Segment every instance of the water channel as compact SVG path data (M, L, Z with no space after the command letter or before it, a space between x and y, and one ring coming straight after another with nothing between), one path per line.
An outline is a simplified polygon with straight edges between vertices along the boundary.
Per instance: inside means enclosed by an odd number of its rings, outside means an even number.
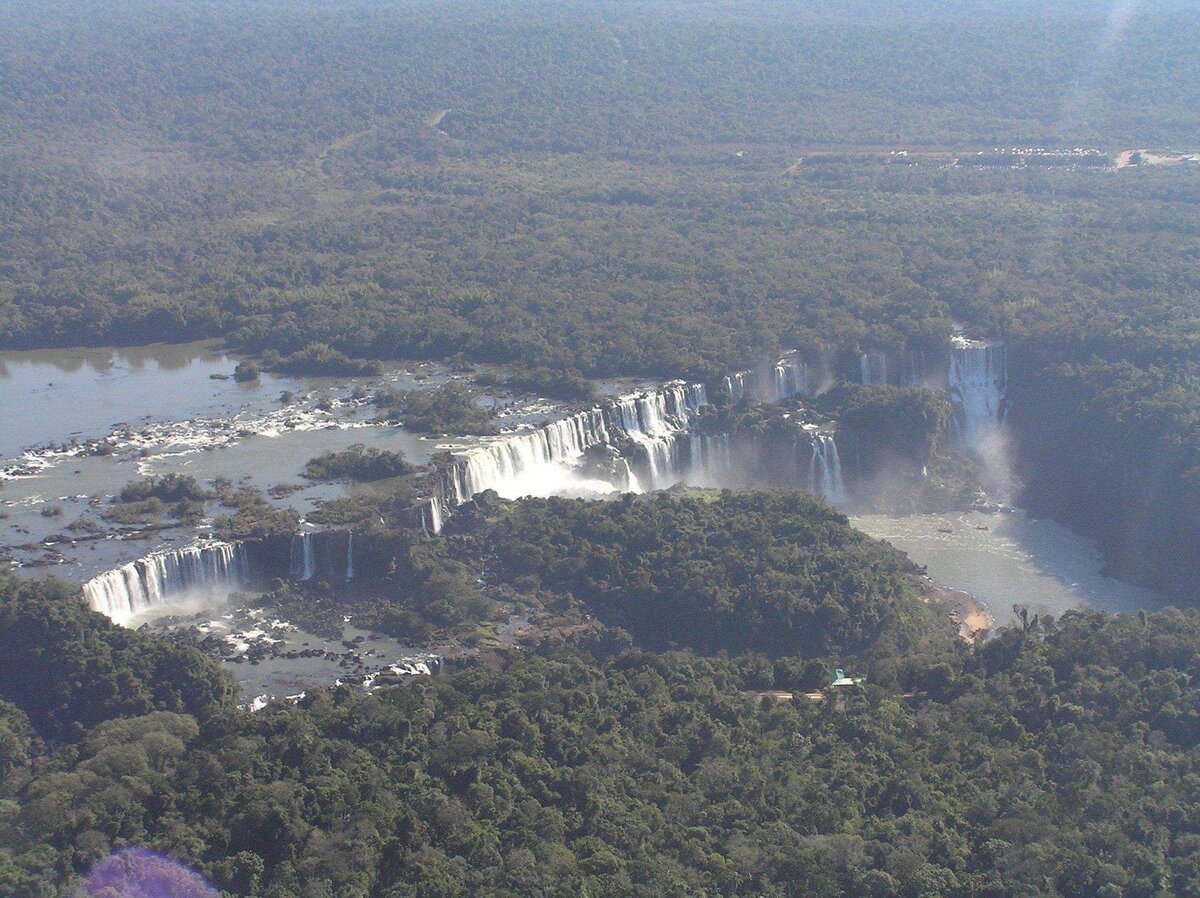
M210 343L135 348L0 352L0 402L5 410L0 435L0 507L4 513L2 545L11 565L29 573L48 570L78 582L123 561L192 540L197 530L183 527L131 538L74 542L64 529L74 520L92 514L125 483L139 475L182 472L208 483L219 476L265 489L283 483L297 483L306 462L321 452L357 443L402 451L411 462L424 464L437 449L470 445L452 437L423 438L398 426L373 424L371 406L355 396L384 384L403 389L430 387L457 376L434 364L412 364L378 377L350 379L292 378L267 374L247 385L230 378L238 359ZM901 516L863 513L852 518L854 525L910 554L939 583L968 592L987 604L1000 626L1010 622L1015 603L1056 613L1087 606L1121 613L1162 604L1153 593L1102 575L1103 562L1093 543L1058 524L1011 510L1003 513L965 513ZM355 489L345 484L310 484L279 500L304 513L316 501ZM551 404L534 404L511 411L507 424L555 415ZM260 670L243 678L246 683L288 685L288 672ZM108 438L119 450L107 455L88 454L70 446ZM602 394L629 387L631 381L601 384ZM325 675L326 661L307 665ZM373 646L382 655L402 647ZM57 541L48 555L45 541Z

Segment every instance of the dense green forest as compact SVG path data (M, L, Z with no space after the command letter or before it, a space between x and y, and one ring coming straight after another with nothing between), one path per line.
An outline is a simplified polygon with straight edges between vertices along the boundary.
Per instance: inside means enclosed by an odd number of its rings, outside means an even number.
M720 379L792 348L837 376L854 375L861 351L943 353L956 327L1009 345L1009 447L1028 506L1098 539L1116 571L1196 605L1200 573L1200 165L1106 165L1127 148L1200 151L1200 19L1191 0L1107 4L1082 0L830 0L565 2L14 0L0 4L0 348L220 339L247 356L237 375L376 375L397 358L504 364L479 378L548 396L590 400L596 376ZM1031 618L977 646L957 641L916 566L802 493L674 493L604 502L481 498L458 511L439 540L410 526L416 483L319 504L307 520L355 532L356 583L273 581L256 601L324 633L346 620L417 642L452 639L483 650L447 673L368 694L346 685L248 714L216 662L183 643L111 626L63 582L0 576L0 896L71 895L81 875L115 849L142 845L186 863L230 895L389 898L460 896L793 896L1157 898L1200 895L1199 611ZM974 471L944 469L948 404L928 390L836 384L803 412L836 424L848 471L920 478L950 503L970 494ZM209 498L223 505L215 534L288 545L299 518L249 487L179 478L135 480L103 509L118 524L199 519ZM474 393L456 384L438 391L378 394L379 415L431 433L496 429ZM797 406L717 405L700 426L757 438L795 438ZM389 479L410 469L399 454L354 448L310 461L311 478ZM998 148L1040 146L1102 154L1017 167ZM839 665L864 684L811 697ZM500 646L496 628L513 617L526 621L526 640Z
M593 618L606 628L621 628L624 640L653 650L680 646L707 652L761 653L773 658L812 659L904 650L947 630L942 609L929 606L919 569L901 553L854 530L845 517L801 491L745 492L687 491L634 496L603 502L564 499L504 501L489 491L455 512L441 538L431 539L412 525L408 505L385 493L324 501L310 519L330 526L354 530L357 574L354 590L339 584L273 581L261 604L314 631L340 632L347 614L357 623L415 644L473 643L515 613L541 634L586 626ZM268 518L264 540L275 533Z
M1195 814L1196 699L1190 681L1200 650L1200 617L1171 610L1127 619L1074 611L1058 621L1035 618L972 651L964 645L879 656L860 665L867 685L824 700L761 701L745 691L774 685L772 668L734 657L629 650L598 657L562 641L368 696L344 687L252 714L233 709L215 666L191 650L156 648L166 666L141 661L158 640L123 631L78 605L65 588L5 579L0 584L0 640L7 651L0 702L0 886L12 896L52 896L111 850L137 843L181 859L234 895L610 895L1131 896L1190 895L1200 888L1200 823ZM92 675L58 676L64 662ZM42 693L51 677L60 695L51 702Z
M275 350L325 372L330 350L367 358L466 356L571 371L677 376L728 371L785 345L939 343L956 317L979 330L1150 357L1193 357L1196 347L1195 226L1199 173L1182 168L1112 171L982 171L944 167L956 152L997 144L1195 145L1198 23L1183 4L1136 8L1118 23L1088 4L892 4L885 9L852 3L688 7L670 3L505 7L483 3L450 9L416 3L236 5L129 2L109 5L11 3L0 14L0 122L4 123L0 237L0 339L8 346L177 339L224 334L248 349ZM917 165L882 165L890 148L947 148ZM826 154L808 165L792 165L815 148Z
M708 651L763 651L776 655L826 655L842 651L858 652L877 643L907 645L928 628L910 581L915 568L904 556L851 529L845 517L803 492L724 492L720 494L630 496L611 502L560 499L528 500L515 505L484 503L483 524L453 522L481 536L495 565L494 576L520 590L573 596L607 623L627 629L644 645L661 649L673 644Z
M6 573L0 576L0 643L5 661L0 667L0 696L18 701L35 731L52 742L77 740L89 727L114 717L135 716L159 709L198 715L233 701L234 687L198 653L174 647L163 640L113 626L104 616L85 611L75 587L58 580L23 582Z
M297 193L293 179L239 189L236 176L214 183L140 187L131 194L83 171L78 191L47 175L22 177L30 162L15 160L0 176L7 215L0 228L6 262L0 273L0 331L7 346L139 341L224 334L246 349L294 354L292 371L319 358L316 342L353 356L446 358L460 352L477 360L534 364L595 375L713 376L757 362L781 346L887 347L944 345L955 317L982 334L1004 335L1066 356L1088 351L1160 364L1192 360L1197 348L1195 247L1200 174L1181 167L1121 172L978 172L929 166L821 166L785 175L789 153L773 150L745 161L559 156L538 159L474 152L463 158L344 158L333 187ZM207 222L194 220L207 192L237 190L237 203ZM619 194L633 185L645 195L635 203Z

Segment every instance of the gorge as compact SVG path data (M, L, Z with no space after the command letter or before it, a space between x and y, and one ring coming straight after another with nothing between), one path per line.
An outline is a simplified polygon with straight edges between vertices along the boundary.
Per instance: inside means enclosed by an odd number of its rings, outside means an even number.
M921 562L931 559L936 573L956 588L988 590L990 581L946 563L937 538L950 542L951 557L983 559L964 567L983 570L987 558L1021 556L1020 541L1031 531L1022 524L1015 535L1004 521L1019 511L994 520L990 533L982 520L945 516L888 516L872 511L872 483L864 479L857 447L848 459L839 422L821 417L808 422L804 408L836 383L850 379L875 387L888 382L922 386L947 397L952 411L947 434L950 443L1004 468L1008 395L1007 347L959 336L941 352L865 353L840 362L824 354L783 353L772 363L730 374L715 385L680 381L615 395L542 422L531 420L465 448L452 448L423 480L432 485L416 512L426 533L439 533L456 508L481 492L494 489L501 497L568 495L591 497L664 489L678 483L712 487L796 486L856 514L855 523L874 535L894 539ZM342 584L355 576L356 537L348 528L314 528L309 524L287 540L237 542L205 540L191 545L162 549L98 574L87 581L84 591L89 604L121 623L138 623L163 613L221 603L230 593L265 584L271 577ZM734 408L744 401L771 404L799 400L800 413L780 434L756 434L723 430L722 408ZM1058 606L1089 600L1071 586L1080 579L1064 576ZM1005 612L1009 594L1002 591L986 595ZM369 575L374 547L368 534L363 545ZM1063 531L1064 558L1079 551ZM1100 604L1122 606L1120 594ZM970 529L969 541L949 536Z
M425 524L435 533L453 507L490 488L505 498L562 494L599 495L615 492L663 489L681 481L722 487L762 483L803 488L839 506L850 499L834 427L803 423L804 438L791 441L792 458L757 459L763 446L735 446L729 434L710 431L704 413L711 407L705 385L673 382L651 391L621 397L526 432L507 435L453 457L446 472L446 488L431 498ZM949 349L945 368L934 377L923 377L916 352L905 353L899 383L947 389L953 405L952 429L955 441L964 448L982 453L1002 424L1007 380L1007 357L1004 345L958 337ZM788 352L766 371L740 371L725 377L723 386L729 403L751 400L771 403L812 394L809 365L795 352ZM887 385L888 359L882 352L862 355L862 385ZM821 384L829 383L828 365L821 363Z

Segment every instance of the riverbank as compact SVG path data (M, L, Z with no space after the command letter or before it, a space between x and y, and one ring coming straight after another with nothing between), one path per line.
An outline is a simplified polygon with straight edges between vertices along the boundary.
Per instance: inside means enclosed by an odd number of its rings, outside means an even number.
M985 640L995 626L995 619L986 605L974 596L964 591L950 588L928 581L924 593L926 601L946 609L948 618L957 626L959 637L970 644Z

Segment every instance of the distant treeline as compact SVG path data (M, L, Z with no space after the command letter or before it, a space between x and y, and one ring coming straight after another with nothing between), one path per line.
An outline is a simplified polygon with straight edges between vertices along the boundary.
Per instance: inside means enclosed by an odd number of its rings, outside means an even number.
M14 0L0 14L3 113L27 128L114 127L242 162L305 156L349 135L374 129L391 142L412 146L417 126L432 136L494 147L564 151L728 144L867 144L1074 147L1140 139L1146 145L1197 140L1197 23L1187 3L1160 3L1131 10L1114 40L1108 10L1085 3L920 2L873 4L851 0L818 3L690 4L655 2L608 7L589 4L454 2L434 6L403 0L338 4L267 2L248 7L209 0L185 6L147 0L102 6L77 0L51 4Z
M613 9L548 5L372 3L173 6L146 0L110 6L18 2L0 9L0 119L8 136L0 169L0 346L146 342L226 335L248 350L280 352L283 370L341 374L373 370L369 359L464 356L543 372L698 376L760 361L780 346L891 347L938 344L957 318L981 332L1095 342L1117 337L1119 355L1194 352L1196 171L986 172L907 166L786 170L807 145L1116 146L1199 143L1198 23L1182 3L1135 11L1107 55L1095 56L1110 22L1087 4L1025 5L1000 13L995 4L763 4L695 9L668 2ZM1079 82L1085 59L1100 67Z

